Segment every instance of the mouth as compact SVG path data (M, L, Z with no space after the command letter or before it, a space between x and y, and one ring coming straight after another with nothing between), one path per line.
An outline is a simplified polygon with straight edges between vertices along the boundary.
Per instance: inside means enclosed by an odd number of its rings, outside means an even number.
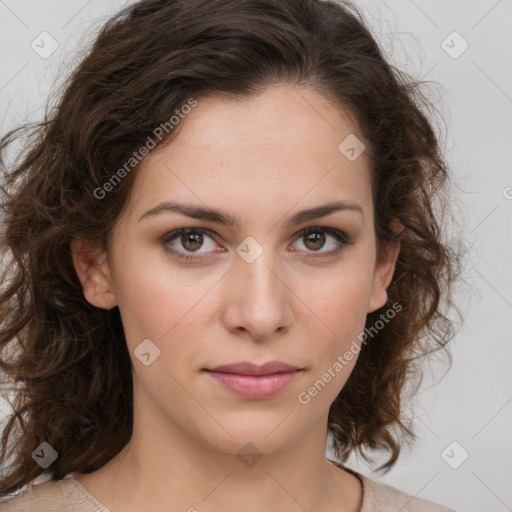
M288 373L301 370L300 368L278 361L272 361L262 365L258 365L248 362L242 362L218 366L210 369L204 369L210 371L224 373L233 373L241 375L257 376L266 375L270 375L278 373Z
M282 362L274 361L260 366L245 362L218 366L211 369L204 369L206 373L225 389L242 397L255 400L269 398L277 394L290 384L299 374L303 372L303 369Z

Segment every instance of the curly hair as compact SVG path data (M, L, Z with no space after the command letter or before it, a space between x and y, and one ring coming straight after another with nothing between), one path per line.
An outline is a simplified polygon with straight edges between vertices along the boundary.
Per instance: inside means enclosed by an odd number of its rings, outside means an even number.
M364 344L350 377L329 409L328 429L336 455L344 461L354 450L368 460L365 450L386 450L391 458L377 470L390 470L399 455L402 442L417 438L402 414L405 384L422 378L418 360L445 346L454 334L448 313L457 272L457 257L443 241L441 216L449 204L449 173L430 114L436 109L419 87L424 84L386 61L359 8L348 2L313 0L149 0L136 2L108 19L60 89L56 106L46 108L43 122L22 124L2 137L0 145L4 223L1 239L3 269L0 302L0 367L15 394L2 436L1 463L13 457L0 479L0 495L12 493L46 472L56 481L70 472L90 473L100 468L122 450L132 435L132 367L118 307L106 310L92 306L86 299L72 262L70 242L77 237L108 248L111 231L125 206L138 166L120 180L110 193L99 198L98 191L149 137L191 98L214 94L249 98L273 84L306 85L354 116L367 142L371 166L375 232L378 256L397 238L390 221L397 218L403 227L396 269L388 291L388 304L399 303L401 307L368 344ZM30 456L41 442L48 442L59 455L46 471ZM7 162L7 149L24 135L24 143L13 164ZM373 326L382 314L383 308L367 315L366 326ZM170 142L170 135L159 140L157 145Z

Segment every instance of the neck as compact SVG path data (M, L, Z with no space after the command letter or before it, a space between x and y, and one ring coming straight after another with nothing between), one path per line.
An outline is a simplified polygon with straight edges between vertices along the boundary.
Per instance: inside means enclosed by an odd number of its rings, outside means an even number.
M158 408L152 409L150 400L145 400L146 410L139 411L136 404L144 402L136 400L134 404L134 421L131 439L121 452L99 470L85 475L73 475L94 497L112 512L127 512L145 510L188 511L258 512L263 511L297 512L299 506L305 510L355 512L359 509L362 499L361 485L357 478L326 460L325 455L327 436L327 413L319 418L304 434L296 430L297 422L293 422L293 414L288 416L271 431L260 434L257 428L252 429L256 436L248 440L238 433L228 431L213 421L206 440L203 432L197 431L188 422L170 421L169 415L162 415Z
M163 439L158 437L149 438L135 429L132 439L121 452L98 471L85 475L77 474L73 475L85 488L112 512L146 510L186 511L190 512L222 510L228 512L243 510L249 512L271 511L294 512L300 507L306 510L352 512L358 511L362 502L362 492L359 481L353 476L325 459L325 446L319 450L312 436L298 447L272 453L245 455L221 453L191 440L186 436L164 449L161 444L152 443L150 439Z

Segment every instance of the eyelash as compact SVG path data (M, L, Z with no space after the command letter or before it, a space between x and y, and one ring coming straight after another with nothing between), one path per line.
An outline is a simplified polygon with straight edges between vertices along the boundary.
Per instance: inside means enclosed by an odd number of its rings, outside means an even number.
M296 240L297 240L311 233L323 232L328 234L335 238L341 245L341 246L336 249L320 255L313 255L307 256L308 258L331 257L339 253L345 245L353 245L354 242L343 232L336 229L318 226L305 228L305 229L298 233ZM182 234L198 233L204 234L213 239L213 232L207 229L201 228L184 228L166 233L161 239L161 243L165 246ZM188 253L183 253L167 247L166 250L179 260L200 260L205 258L205 256L195 256Z

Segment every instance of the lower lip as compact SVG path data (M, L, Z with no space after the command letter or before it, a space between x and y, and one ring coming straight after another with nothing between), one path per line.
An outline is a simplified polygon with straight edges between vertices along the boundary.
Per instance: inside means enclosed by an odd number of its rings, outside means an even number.
M268 398L276 394L287 386L296 377L300 370L297 371L257 376L209 371L207 373L218 382L226 388L245 398L252 399L261 399Z

